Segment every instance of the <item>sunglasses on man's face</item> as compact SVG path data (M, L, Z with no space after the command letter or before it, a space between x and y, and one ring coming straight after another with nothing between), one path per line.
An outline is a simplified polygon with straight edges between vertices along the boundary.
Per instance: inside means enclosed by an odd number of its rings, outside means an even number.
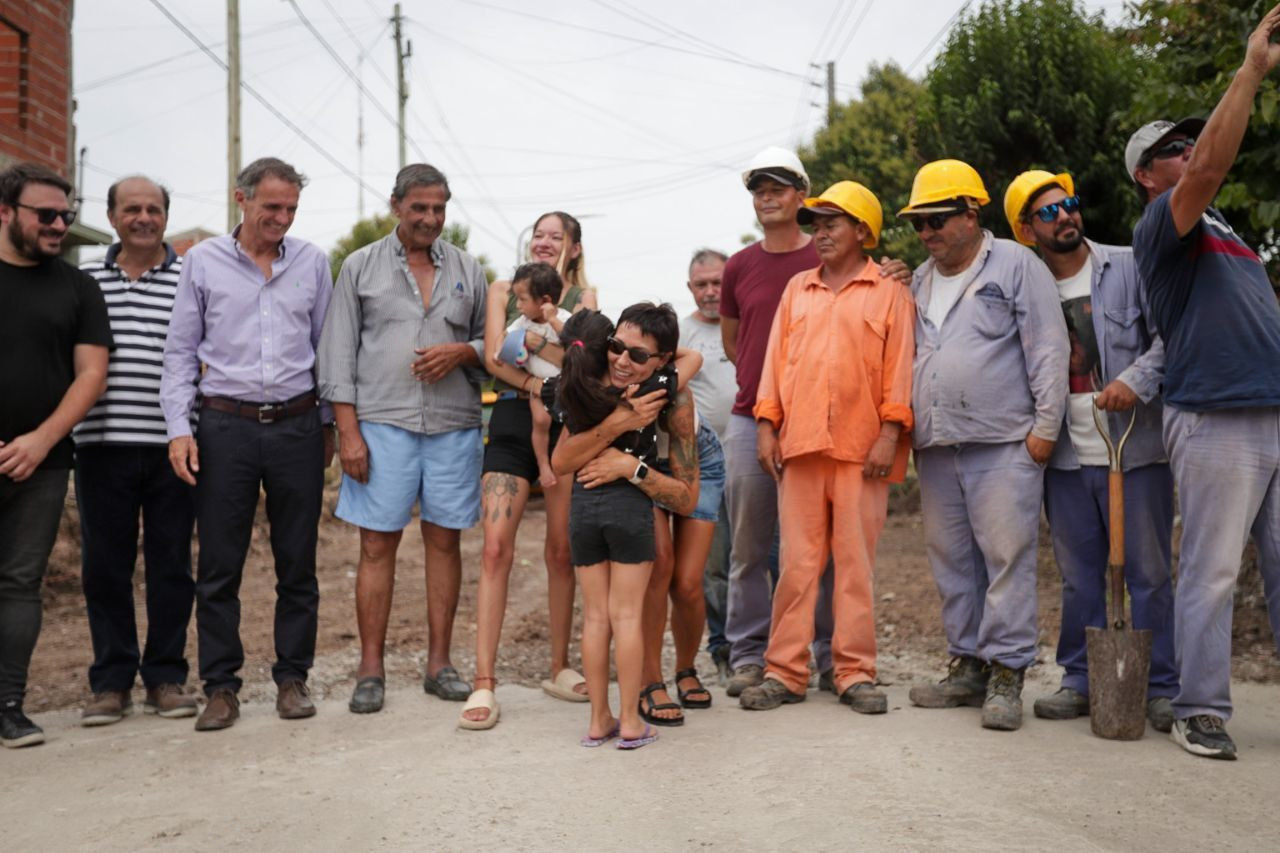
M1196 140L1192 138L1179 138L1171 141L1149 153L1146 159L1147 165L1157 159L1169 159L1183 156L1184 152L1195 147Z
M658 353L651 353L641 347L628 347L623 341L611 336L607 340L607 344L611 352L620 356L626 352L632 362L638 365L643 365L651 358L657 357Z
M1078 194L1061 199L1057 202L1045 205L1031 212L1028 217L1034 216L1044 223L1052 223L1057 219L1060 210L1069 215L1077 213L1080 209L1081 204Z
M922 232L926 226L935 231L940 230L949 219L967 212L967 209L961 208L949 212L935 213L925 216L915 216L910 218L911 225L917 233Z
M61 218L64 224L69 227L75 221L77 214L76 210L39 207L19 203L14 206L34 211L38 222L42 225L51 225L56 219Z

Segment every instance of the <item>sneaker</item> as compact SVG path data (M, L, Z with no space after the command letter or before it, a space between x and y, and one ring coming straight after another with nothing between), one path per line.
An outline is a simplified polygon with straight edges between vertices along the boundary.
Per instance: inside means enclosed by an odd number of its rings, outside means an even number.
M744 688L740 695L740 704L744 709L753 710L770 710L778 707L783 704L791 704L803 702L806 698L804 693L793 693L781 682L772 678L764 678L760 684Z
M1020 728L1022 720L1022 705L1021 694L1025 669L1014 670L997 663L992 663L984 702L982 706L982 726L989 729L1005 731L1012 731Z
M27 747L43 743L45 739L42 729L25 716L20 700L8 700L0 705L0 744L9 748Z
M82 710L81 725L87 727L101 726L119 722L124 716L134 713L131 691L130 689L104 691L94 694L91 700Z
M282 719L300 719L312 717L316 714L316 708L309 696L309 692L305 682L299 679L292 679L281 684L278 689L277 708L278 716Z
M739 697L746 688L760 685L764 679L763 667L756 664L744 664L736 668L726 687L726 694L731 697Z
M839 697L839 701L844 704L850 705L855 712L863 714L882 714L888 711L887 696L870 682L858 682L847 688Z
M1187 719L1175 720L1172 726L1171 739L1185 750L1195 755L1226 760L1237 760L1236 746L1226 731L1222 718L1208 714L1193 716Z
M1089 715L1089 697L1069 687L1062 687L1050 696L1043 696L1036 699L1033 705L1033 712L1036 717L1051 720L1066 720Z
M196 698L185 691L181 684L169 683L147 689L143 709L146 714L155 714L163 718L182 718L194 716L198 709Z
M207 704L195 723L195 731L211 731L225 729L233 725L239 716L239 700L234 690L225 687L214 689L208 698Z
M1152 697L1147 704L1147 717L1152 726L1158 731L1168 733L1172 731L1174 717L1171 699L1167 697Z
M982 706L986 696L989 671L981 660L969 656L953 657L948 666L948 675L936 684L913 686L909 692L909 699L915 705L926 708L952 708L964 705L974 707Z

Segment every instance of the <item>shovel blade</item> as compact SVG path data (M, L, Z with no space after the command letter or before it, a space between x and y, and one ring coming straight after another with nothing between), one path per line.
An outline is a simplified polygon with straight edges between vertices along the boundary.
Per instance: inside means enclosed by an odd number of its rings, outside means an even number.
M1152 639L1151 630L1120 630L1088 627L1086 633L1091 728L1096 737L1115 740L1136 740L1144 735L1146 724L1146 700Z

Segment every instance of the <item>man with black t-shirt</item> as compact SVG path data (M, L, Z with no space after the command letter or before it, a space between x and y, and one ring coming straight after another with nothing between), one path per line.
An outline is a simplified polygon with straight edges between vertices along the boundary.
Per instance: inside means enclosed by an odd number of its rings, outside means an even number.
M104 299L93 279L58 258L62 242L76 214L67 204L72 185L44 167L24 163L0 173L0 338L5 344L5 358L0 359L0 508L0 743L9 748L43 743L43 731L22 713L27 671L42 621L40 586L56 536L73 459L70 432L105 389L111 336Z

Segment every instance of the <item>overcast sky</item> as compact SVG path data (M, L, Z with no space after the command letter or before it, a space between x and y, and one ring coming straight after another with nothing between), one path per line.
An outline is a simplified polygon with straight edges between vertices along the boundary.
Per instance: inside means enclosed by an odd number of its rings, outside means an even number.
M826 0L786 4L772 0L569 0L536 4L505 0L404 0L402 8L412 55L408 63L408 162L428 161L446 173L453 192L448 219L471 226L470 251L485 254L501 276L513 269L518 236L543 211L563 208L582 219L588 272L610 314L641 298L671 301L682 314L693 307L684 285L689 256L705 245L733 253L755 221L739 175L749 157L767 145L794 146L809 139L825 118L825 71L810 66L835 60L839 96L853 97L868 65L893 60L919 77L928 66L962 0ZM249 0L241 0L242 79L311 141L306 140L247 92L242 94L242 163L270 154L290 161L311 178L291 233L330 249L360 216L384 211L397 167L395 53L389 21L393 3L382 0ZM225 4L214 0L95 2L77 2L73 28L77 145L87 147L83 219L106 230L105 191L114 178L138 171L154 176L173 190L170 232L199 226L221 233L226 225L226 72L160 11L165 8L221 59L226 57ZM365 87L363 157L356 143L360 102L355 74ZM1117 17L1121 2L1087 3Z

